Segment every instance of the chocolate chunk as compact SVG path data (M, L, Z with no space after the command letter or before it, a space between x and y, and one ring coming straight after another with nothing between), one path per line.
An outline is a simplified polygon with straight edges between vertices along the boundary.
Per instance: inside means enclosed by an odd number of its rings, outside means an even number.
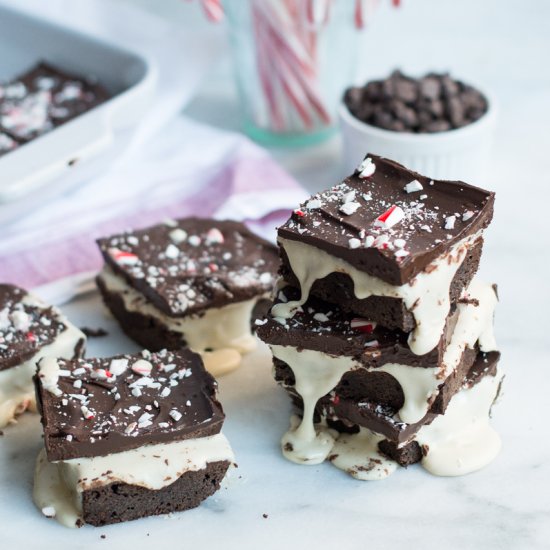
M394 85L394 94L396 98L405 102L412 103L417 99L418 95L418 89L417 84L413 80L405 79L399 79Z
M418 80L419 86L420 95L425 98L432 100L436 100L440 97L441 93L441 84L438 78L434 76L427 76Z
M419 79L410 78L399 71L395 71L385 80L368 82L363 88L354 87L347 90L344 95L344 102L353 116L368 124L391 131L429 133L446 131L462 127L477 120L487 112L487 101L479 91L468 85L454 79L447 74L430 73Z

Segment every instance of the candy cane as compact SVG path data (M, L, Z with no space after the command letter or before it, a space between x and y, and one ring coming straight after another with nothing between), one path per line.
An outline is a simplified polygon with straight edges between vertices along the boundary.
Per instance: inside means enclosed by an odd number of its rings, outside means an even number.
M206 15L209 20L214 22L218 22L223 19L224 14L223 9L221 4L221 0L202 0L202 6L204 11Z
M257 52L256 53L260 82L264 92L268 105L268 111L274 129L281 132L284 128L284 121L276 99L274 89L272 85L268 67L266 64L267 56L264 44L265 40L265 29L262 28L261 19L258 15L255 6L253 6L253 23L256 41Z

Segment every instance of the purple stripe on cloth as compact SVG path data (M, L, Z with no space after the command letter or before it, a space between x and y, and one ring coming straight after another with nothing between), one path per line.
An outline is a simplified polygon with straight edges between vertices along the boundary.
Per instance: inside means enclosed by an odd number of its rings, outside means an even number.
M0 257L0 281L19 285L28 288L40 285L81 272L99 270L103 262L95 242L97 238L123 231L129 228L137 229L158 223L167 218L193 216L210 217L232 196L249 192L298 189L299 185L273 161L267 155L254 158L242 157L225 166L198 192L190 196L172 198L169 203L155 209L136 212L105 221L62 240L58 240L36 248ZM265 234L267 227L274 227L288 217L288 211L280 210L267 214L256 220L246 220L252 228L260 229Z

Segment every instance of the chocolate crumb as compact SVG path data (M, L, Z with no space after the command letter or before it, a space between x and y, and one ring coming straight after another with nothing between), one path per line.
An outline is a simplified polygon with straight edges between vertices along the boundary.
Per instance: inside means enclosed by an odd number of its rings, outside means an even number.
M262 516L265 520L266 519L268 518L268 514L264 513L263 512Z
M104 337L108 335L108 331L100 327L98 328L81 327L81 329L80 329L87 337L92 338L97 338Z

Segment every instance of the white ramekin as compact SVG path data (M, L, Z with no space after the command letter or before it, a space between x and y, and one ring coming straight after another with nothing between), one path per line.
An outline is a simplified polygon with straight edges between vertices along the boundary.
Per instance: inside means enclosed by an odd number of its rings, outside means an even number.
M343 102L338 109L343 140L343 167L347 174L351 174L368 152L392 159L421 174L436 179L460 180L482 186L487 175L496 117L496 107L493 98L482 91L488 103L488 110L479 120L462 128L448 131L428 134L401 133L378 128L360 121L351 114Z

